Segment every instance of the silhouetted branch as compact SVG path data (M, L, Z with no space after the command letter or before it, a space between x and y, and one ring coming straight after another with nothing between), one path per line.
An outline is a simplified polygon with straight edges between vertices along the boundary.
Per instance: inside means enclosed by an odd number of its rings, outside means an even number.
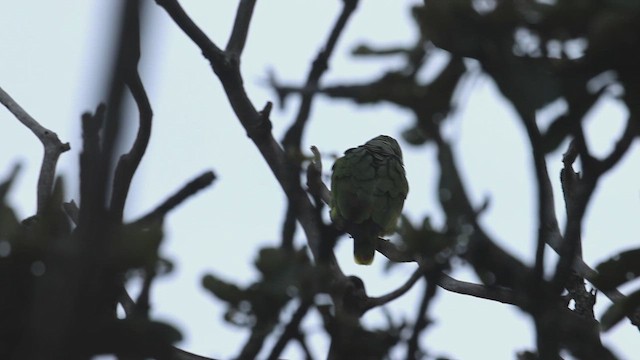
M210 62L214 71L222 83L231 106L238 119L260 152L291 202L297 218L305 232L310 250L317 260L321 239L321 225L318 221L315 210L298 181L292 181L292 177L286 174L287 159L285 153L276 140L272 136L269 115L270 103L266 106L264 111L258 112L248 97L244 88L238 61L233 61L233 56L223 51L215 45L189 17L176 0L156 0L157 4L164 8L173 20L200 49L202 53ZM340 273L335 258L331 258L330 262L333 269Z
M14 182L22 167L19 163L15 163L6 178L0 180L0 204L4 202L7 194L8 194Z
M56 133L42 126L32 117L7 93L0 87L0 102L24 125L39 139L43 146L44 150L44 154L41 166L37 187L37 214L41 213L50 198L55 177L57 161L62 153L70 149L69 143L62 143L59 139Z
M293 315L289 322L285 327L282 333L274 346L267 359L272 360L278 359L283 350L290 340L296 338L299 333L299 328L300 324L304 318L312 304L312 302L310 301L303 300L296 311Z
M436 293L437 289L434 279L433 276L427 276L427 280L425 283L425 291L418 310L412 334L407 343L407 359L420 359L423 357L420 351L419 340L420 335L426 328L429 325L430 321L427 314L430 303Z
M226 53L237 58L240 57L244 48L256 0L241 0L239 3L235 20L232 32L226 48Z
M597 169L599 173L604 173L606 172L616 165L627 152L635 138L639 135L638 119L631 116L627 120L627 122L624 133L616 143L614 148L608 156L602 160L597 162Z
M368 298L363 307L363 313L375 307L384 305L398 298L403 295L412 288L415 283L421 278L422 278L426 270L423 266L419 266L405 283L397 289L389 293L379 297L372 297Z
M177 0L156 0L157 4L164 8L169 15L174 21L193 42L203 51L203 55L213 63L219 64L226 62L226 57L223 51L212 42L207 36L191 19L186 13Z
M122 68L124 81L131 92L139 111L139 123L137 135L131 148L128 153L121 156L115 170L114 176L113 189L111 199L110 210L114 219L121 220L129 189L134 175L146 150L151 133L153 112L149 100L143 85L137 68L140 57L140 26L139 21L134 21L128 34L129 41L126 45L130 48L124 53L130 58L126 60L127 65Z
M334 26L326 43L313 62L312 67L308 75L305 88L316 88L322 75L328 68L328 62L337 42L345 27L348 20L356 8L359 0L343 0L344 5L341 13ZM292 148L294 152L299 150L304 127L308 119L312 104L314 92L307 92L302 94L301 104L294 123L288 130L284 138L283 144L286 149Z
M458 280L442 272L438 278L437 284L445 290L463 295L468 295L489 300L492 300L508 304L516 305L516 301L515 294L512 290L498 286L487 286ZM416 261L415 257L411 254L398 249L393 243L386 239L379 238L376 250L393 262L411 262Z
M154 210L146 215L132 222L133 225L148 224L154 221L159 221L163 220L166 214L181 203L201 190L212 184L216 177L212 171L207 171L189 182L185 185L177 192L166 200Z
M295 338L300 346L302 350L305 355L305 359L308 360L313 360L313 357L310 351L303 334L300 332L298 332Z
M533 161L536 177L538 205L538 232L536 250L536 258L533 273L537 283L532 285L537 288L543 280L545 245L550 242L549 238L554 238L561 237L554 206L554 199L553 190L547 168L543 146L543 139L536 122L535 114L530 113L523 109L516 107L529 138L530 147L533 157Z

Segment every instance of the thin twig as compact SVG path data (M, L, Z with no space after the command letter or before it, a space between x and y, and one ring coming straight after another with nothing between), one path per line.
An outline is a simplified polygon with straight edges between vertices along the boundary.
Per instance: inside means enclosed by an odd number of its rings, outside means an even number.
M186 13L177 0L156 0L157 4L165 9L168 14L190 39L195 42L198 47L202 50L205 57L215 63L222 63L226 62L226 57L223 51L212 42L207 36L192 20Z
M35 119L31 116L7 93L0 87L0 102L24 125L39 139L44 149L44 153L37 186L37 214L41 213L50 198L55 177L56 167L59 156L70 149L69 143L62 143L58 138L57 134L39 124Z
M419 266L418 267L407 281L401 286L397 289L389 293L379 297L372 297L368 298L363 307L363 313L375 307L381 306L390 302L398 298L403 295L412 288L417 281L424 276L425 270L423 267Z
M539 287L543 280L545 244L549 242L549 237L560 235L560 232L555 211L553 190L549 176L543 148L543 141L542 136L536 123L535 114L529 113L522 109L517 108L528 135L531 149L533 157L533 161L536 177L538 201L538 232L535 263L533 273L536 280L534 287Z
M215 178L215 174L211 171L207 171L189 182L185 185L177 192L166 200L154 210L133 222L134 225L146 224L163 219L167 213L187 199L195 194L199 191L211 185Z
M343 32L347 22L357 7L358 0L343 0L344 4L342 11L333 28L325 45L314 60L306 81L305 88L317 88L321 77L328 68L328 62L340 36ZM309 116L315 92L302 93L302 98L299 110L294 123L288 130L283 141L284 148L292 148L299 151L304 128Z
M627 120L626 128L620 139L616 143L614 148L610 154L605 159L598 161L596 166L599 173L603 173L609 170L618 163L627 152L633 141L638 135L638 119L631 116Z
M1 180L0 181L0 203L4 202L6 196L9 192L12 186L22 167L19 163L15 163L12 168L7 177Z
M437 287L432 278L425 282L425 291L423 296L417 313L416 320L412 334L407 343L407 359L419 359L423 357L420 351L419 341L420 335L430 323L427 312L431 301L435 295Z
M295 338L299 332L299 328L300 324L304 318L312 304L312 302L310 301L303 300L289 322L285 327L283 332L272 349L272 350L267 358L269 360L273 360L278 359L283 350L290 340Z

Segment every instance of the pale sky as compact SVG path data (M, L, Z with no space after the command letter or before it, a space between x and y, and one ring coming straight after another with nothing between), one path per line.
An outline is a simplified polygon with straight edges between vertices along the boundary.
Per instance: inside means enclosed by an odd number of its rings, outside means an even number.
M219 177L212 187L192 198L168 216L162 254L176 264L175 272L158 280L152 294L152 316L176 324L186 339L177 346L204 356L229 358L238 354L248 332L223 323L224 305L200 287L201 277L209 272L244 285L253 281L257 274L252 265L259 246L278 245L286 201L283 193L229 107L221 85L198 50L159 7L153 5L140 69L155 113L151 142L133 183L125 217L130 220L144 214L193 177L211 168ZM81 146L79 134L81 112L94 109L102 93L101 86L108 70L113 0L61 0L57 2L25 0L5 3L0 12L0 46L0 86L43 125L56 132L73 149L60 157L59 172L67 180L67 200L77 199L77 163ZM535 257L535 193L532 164L524 131L490 79L482 76L470 82L462 90L460 109L452 118L445 133L453 144L471 198L479 204L487 195L492 203L480 221L498 243L530 265ZM341 1L258 1L241 66L249 95L256 108L276 99L264 82L271 69L281 80L302 84L311 64L340 10ZM433 321L421 340L430 353L458 359L513 359L516 351L534 348L533 322L516 307L441 291L429 310ZM587 214L583 247L585 260L592 265L636 244L640 228L639 149L637 143L619 166L602 180ZM417 1L362 1L338 45L322 83L365 81L401 64L400 59L376 60L351 58L349 50L362 42L374 45L411 44L416 36L407 8ZM325 155L338 154L377 135L387 134L400 139L400 132L412 123L412 114L391 105L357 106L347 101L317 97L303 144L318 146ZM9 199L23 219L35 211L35 188L42 152L39 141L5 109L0 108L0 175L5 175L17 160L25 165ZM415 223L428 214L437 226L443 220L436 201L437 164L432 146L413 147L401 141L411 190L404 209ZM390 274L383 273L384 258L379 255L371 268L353 265L350 240L341 240L335 253L345 273L361 276L370 295L380 295L398 287L412 274L415 264L397 265ZM220 47L225 45L238 1L181 1L187 12ZM602 155L610 150L624 123L626 112L615 100L602 101L590 115L587 130L589 143ZM602 337L604 342L624 360L638 353L637 331L624 322ZM414 318L423 284L419 284L406 295L387 306L397 320ZM328 341L315 315L303 323L315 355L327 354ZM285 109L271 112L276 138L281 138L297 111L298 100L291 98ZM565 147L547 158L562 226L564 218L559 185L560 156ZM478 282L468 267L458 264L453 277ZM362 319L368 325L380 324L382 312L376 309ZM282 356L295 359L301 356L296 346L290 346ZM610 304L606 298L598 296L598 315ZM304 244L303 232L297 232L296 245ZM553 266L555 258L549 255L546 265ZM324 166L329 169L333 160L327 157Z

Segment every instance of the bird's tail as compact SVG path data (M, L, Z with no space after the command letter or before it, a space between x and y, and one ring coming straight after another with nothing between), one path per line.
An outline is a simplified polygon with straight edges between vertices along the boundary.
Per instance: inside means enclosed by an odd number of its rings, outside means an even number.
M373 261L375 253L378 235L378 231L366 231L369 229L361 229L365 231L357 231L351 234L354 240L354 258L356 263L362 265L370 265Z

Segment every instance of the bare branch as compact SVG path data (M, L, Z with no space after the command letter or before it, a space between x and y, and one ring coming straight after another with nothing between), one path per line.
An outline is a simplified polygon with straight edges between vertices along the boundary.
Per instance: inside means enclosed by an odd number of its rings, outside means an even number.
M434 281L427 281L425 285L425 290L417 313L416 320L412 334L407 343L407 359L417 359L423 357L420 356L419 343L420 334L425 330L430 323L427 313L431 301L435 295L437 288L433 282Z
M625 154L626 154L634 139L639 135L638 120L631 116L627 120L627 124L624 132L620 139L616 143L613 151L603 160L597 162L597 168L599 173L603 173L609 170L618 163Z
M121 221L126 201L133 177L146 151L151 133L152 121L153 114L151 106L137 68L140 56L140 25L138 20L132 27L136 30L129 33L130 43L129 42L130 49L125 53L130 57L127 62L128 66L124 67L123 74L125 83L130 90L138 107L139 113L139 125L136 138L129 152L121 156L114 173L113 189L111 199L110 210L114 219Z
M195 194L199 191L209 186L215 179L215 174L211 171L207 171L189 182L185 185L177 192L166 200L153 211L134 221L133 224L146 224L163 219L167 213L187 199Z
M356 8L359 0L343 0L344 4L343 9L332 30L326 44L314 60L306 82L305 88L316 88L322 75L328 68L328 62L337 42L345 27L348 20ZM287 148L291 147L299 151L302 136L304 128L309 116L313 99L314 92L303 93L300 107L294 123L289 129L286 134L283 141L283 145Z
M526 129L529 138L535 171L538 196L538 233L534 271L534 275L537 283L533 285L538 287L543 280L545 244L549 243L549 238L559 236L560 232L555 211L553 190L549 176L543 147L543 138L536 123L535 114L530 113L520 108L516 108Z
M204 56L212 62L212 65L217 64L221 64L226 62L226 57L223 51L212 42L207 36L192 20L186 13L177 0L156 0L157 4L165 9L168 14L190 39L194 41L198 47L202 50Z
M56 133L42 126L32 117L7 93L0 87L0 102L24 125L39 139L43 146L44 152L37 188L37 215L41 212L51 196L55 175L57 162L60 155L70 149L69 143L62 143L59 139Z
M331 192L322 180L322 171L323 171L321 158L321 154L316 146L311 146L311 150L314 155L307 168L307 186L311 194L317 197L322 200L325 204L330 205L331 197Z
M252 16L256 0L241 0L238 6L236 17L232 32L226 48L226 53L238 59L240 58L245 45Z
M281 335L274 346L267 359L272 360L278 359L281 353L290 340L296 338L299 333L299 328L300 324L304 318L312 304L312 302L303 300L299 307L293 315L291 319L284 329L283 333Z
M424 268L420 266L418 267L407 281L401 286L397 289L389 293L379 297L372 297L368 298L364 305L363 309L363 313L375 307L384 305L398 298L403 295L412 288L417 281L424 276L425 272Z
M452 292L464 295L468 295L483 299L496 301L507 304L518 305L515 292L506 288L498 286L488 287L484 285L467 282L455 279L446 274L443 273L438 280L438 285L444 289Z
M224 88L230 104L238 119L260 152L291 202L297 218L306 234L310 249L317 260L321 241L321 227L314 208L298 181L293 181L292 177L286 175L287 158L283 150L273 136L271 132L271 124L269 120L269 113L270 105L268 104L264 111L258 112L248 97L243 85L243 81L238 62L230 61L226 53L218 48L194 23L184 11L176 0L155 0L159 5L163 7L176 23L194 42L200 49L205 57L210 61L214 71L220 80ZM337 273L341 273L334 258L330 259L332 268L336 269Z
M498 286L489 287L482 285L458 280L442 272L441 272L436 283L445 290L464 295L468 295L489 300L492 300L508 304L516 305L516 301L515 294L512 290ZM379 238L376 250L393 262L411 262L416 261L414 256L397 248L393 243L387 240Z
M393 262L411 262L416 261L415 256L409 252L403 251L396 246L390 241L379 237L376 246L376 250Z

